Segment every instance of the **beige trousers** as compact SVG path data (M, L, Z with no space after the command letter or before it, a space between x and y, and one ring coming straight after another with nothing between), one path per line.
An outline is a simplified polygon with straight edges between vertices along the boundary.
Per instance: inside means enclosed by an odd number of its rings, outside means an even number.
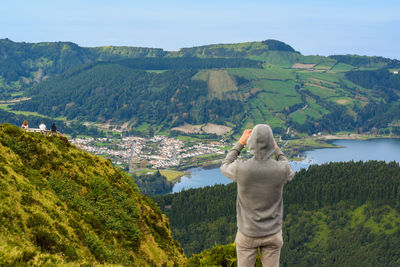
M281 230L275 234L273 234L268 236L255 238L253 237L247 237L238 230L235 240L236 244L238 267L253 267L255 263L257 254L259 248L260 250L262 266L265 267L279 267L280 250L283 245L282 230Z

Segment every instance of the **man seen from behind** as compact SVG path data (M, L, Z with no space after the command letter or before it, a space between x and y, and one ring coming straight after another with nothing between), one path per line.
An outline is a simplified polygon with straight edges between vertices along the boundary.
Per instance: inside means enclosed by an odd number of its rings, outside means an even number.
M245 130L239 141L231 150L227 155L220 168L222 173L230 179L237 183L237 221L238 231L236 237L236 243L238 267L247 267L254 266L258 250L260 248L261 259L263 267L272 267L279 266L280 251L283 244L282 231L283 203L282 197L283 185L294 177L294 172L287 159L277 145L273 137L272 129L267 124L258 124L251 130ZM249 159L236 159L246 144L248 145L248 149L253 156ZM271 156L275 155L275 159Z

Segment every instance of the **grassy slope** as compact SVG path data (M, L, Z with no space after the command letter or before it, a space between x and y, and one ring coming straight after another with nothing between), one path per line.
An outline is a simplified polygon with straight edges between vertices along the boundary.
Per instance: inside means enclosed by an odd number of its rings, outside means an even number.
M0 265L11 265L27 263L34 265L51 264L97 264L101 263L127 265L139 264L160 266L164 263L171 267L174 263L182 264L184 259L180 245L171 238L168 220L148 198L140 194L136 186L125 174L113 167L109 161L86 153L70 145L65 138L56 136L46 137L39 134L27 133L11 125L3 124L0 129Z

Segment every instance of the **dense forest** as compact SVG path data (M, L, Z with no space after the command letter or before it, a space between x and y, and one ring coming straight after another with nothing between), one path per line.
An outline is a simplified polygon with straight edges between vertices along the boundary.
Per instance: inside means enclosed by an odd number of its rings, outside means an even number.
M137 175L133 175L133 178L138 187L143 194L148 195L157 195L169 193L171 192L174 184L166 179L166 177L162 175L158 170L156 173L152 174Z
M294 179L284 187L284 220L283 231L285 243L281 255L281 266L397 266L400 262L400 256L397 251L400 241L400 167L398 163L392 162L388 163L375 161L363 162L332 163L312 166L307 170L304 169L297 173ZM216 244L228 244L233 242L236 231L236 215L235 211L236 185L232 183L225 186L221 185L199 189L193 189L165 196L153 197L171 220L171 226L174 237L180 241L187 255L199 252ZM234 250L229 245L196 255L192 260L204 262L214 257L216 262L234 258Z
M191 70L172 70L159 73L148 72L141 70L137 70L117 64L112 63L108 64L98 64L92 67L71 73L67 73L50 80L42 82L28 93L33 96L31 100L14 106L14 109L27 110L35 110L40 113L52 116L64 116L68 119L76 119L94 121L104 121L108 120L121 121L132 121L138 124L145 122L158 125L166 122L171 126L183 124L184 121L190 123L202 123L210 121L229 121L243 110L243 104L236 100L209 99L207 85L204 81L191 79L195 72Z

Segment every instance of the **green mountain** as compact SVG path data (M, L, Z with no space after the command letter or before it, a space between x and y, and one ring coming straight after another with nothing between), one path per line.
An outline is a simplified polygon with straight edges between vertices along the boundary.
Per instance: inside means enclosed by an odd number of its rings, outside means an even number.
M0 100L2 95L15 93L34 84L40 83L43 80L72 68L96 61L101 61L118 60L130 58L145 57L163 57L166 53L162 49L131 47L118 47L110 46L89 48L81 47L76 44L69 42L46 42L36 43L14 42L8 39L0 39Z
M120 266L181 266L185 261L180 245L172 239L168 220L151 200L140 193L137 187L128 176L112 166L109 161L82 151L73 146L62 136L44 136L38 133L29 133L8 124L1 124L0 130L0 266L43 266L66 265L71 266L84 265L91 266L100 264Z
M18 103L5 103L9 112L37 112L48 117L57 117L69 120L99 122L110 121L116 124L128 123L128 130L142 129L144 125L153 125L157 130L167 129L187 123L196 124L211 122L230 126L237 133L256 124L267 122L279 133L285 133L287 128L310 134L321 131L333 132L345 131L400 133L399 75L394 73L400 69L400 61L377 57L365 57L352 55L323 57L319 56L304 56L285 43L274 40L236 44L224 44L187 48L172 52L154 49L119 47L83 48L71 43L40 43L36 44L16 43L6 40L0 41L0 51L8 51L0 57L0 76L3 80L0 86L4 99L26 96ZM39 68L46 79L32 79L39 73ZM46 54L39 47L48 47ZM18 50L27 51L18 55ZM41 65L37 62L52 62ZM11 90L10 84L16 85Z
M395 162L388 163L375 161L363 162L332 163L312 166L307 170L303 169L297 173L295 178L284 187L284 222L283 227L284 245L281 252L281 266L398 266L400 262L398 247L400 243L400 165ZM236 184L232 184L186 190L182 192L154 198L171 221L172 235L180 241L187 255L198 254L189 259L188 266L236 266L235 249L233 243L236 232ZM217 244L228 244L224 246L214 246Z

